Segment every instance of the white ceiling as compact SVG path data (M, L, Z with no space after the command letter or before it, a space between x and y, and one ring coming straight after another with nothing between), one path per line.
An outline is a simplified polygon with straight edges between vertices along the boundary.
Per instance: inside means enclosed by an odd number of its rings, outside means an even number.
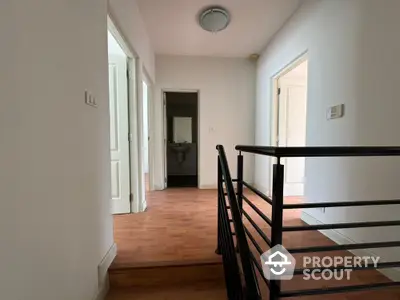
M215 56L238 57L246 57L254 53L260 53L275 33L282 27L285 22L298 8L302 0L182 0L138 0L140 10L156 54ZM198 15L201 10L211 5L224 6L231 13L231 23L224 31L214 34L204 31L198 24Z

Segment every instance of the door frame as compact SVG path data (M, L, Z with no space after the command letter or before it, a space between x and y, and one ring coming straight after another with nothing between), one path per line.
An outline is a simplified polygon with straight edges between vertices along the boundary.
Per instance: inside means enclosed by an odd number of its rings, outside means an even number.
M131 213L137 213L144 210L142 196L141 177L140 155L141 143L139 138L140 130L141 130L139 121L140 113L139 108L142 90L141 87L142 69L143 71L142 63L138 55L129 45L126 38L123 36L116 20L109 11L107 18L107 28L117 41L127 56L128 62L128 104L129 130L130 150L130 201Z
M161 88L161 95L163 111L163 143L163 171L164 189L168 188L167 183L167 127L166 104L166 93L172 92L177 93L197 93L197 180L197 187L200 188L200 144L201 140L200 133L200 89L177 89Z
M155 187L154 162L155 164L154 158L154 154L155 150L154 145L154 124L153 120L154 116L154 103L153 90L154 84L144 67L142 70L142 81L146 82L147 88L147 99L148 109L147 107L148 113L148 135L149 139L148 150L149 177L149 187L150 191L154 191ZM143 122L140 123L141 130L143 130L142 126ZM141 111L143 115L143 107Z
M137 81L137 101L136 105L137 111L137 141L136 139L137 148L138 164L136 170L137 174L138 194L137 212L142 212L146 210L147 204L145 180L145 176L143 170L143 121L143 82L146 83L148 91L147 95L148 113L148 136L151 142L148 145L148 156L149 178L149 190L154 192L154 151L153 114L154 105L153 96L153 83L147 71L139 59L136 73Z
M278 85L279 79L297 67L302 63L309 60L308 50L306 50L292 60L278 71L272 76L271 84L272 88L271 106L270 141L270 146L278 146L279 124L279 102ZM268 194L272 195L273 169L273 165L277 163L277 159L271 156L269 160L270 178ZM308 89L308 75L307 77L307 91ZM308 101L308 94L307 96L307 103Z

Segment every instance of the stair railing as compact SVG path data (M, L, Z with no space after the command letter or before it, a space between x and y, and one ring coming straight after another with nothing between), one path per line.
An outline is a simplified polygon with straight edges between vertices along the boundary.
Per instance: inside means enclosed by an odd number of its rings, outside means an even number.
M250 258L251 253L249 247L242 222L241 212L234 188L225 152L223 146L217 145L218 155L218 240L216 252L222 255L228 299L231 300L256 300L260 299L260 294L253 267Z
M304 296L354 292L358 291L396 287L400 287L400 282L389 282L333 287L325 287L320 289L282 290L280 280L267 280L263 275L263 270L259 256L269 249L264 249L257 243L256 239L239 217L243 216L248 221L269 248L282 244L283 233L332 229L400 226L400 220L359 222L294 226L283 226L283 215L286 210L297 209L351 207L366 207L392 205L400 205L400 200L352 201L284 204L284 166L281 161L282 158L293 157L369 157L400 156L400 147L271 147L238 145L235 149L239 151L237 162L237 180L231 178L223 146L218 145L217 149L219 154L218 159L218 252L222 254L225 264L226 256L234 257L232 247L228 250L225 244L229 234L231 238L235 237L245 282L246 289L240 285L240 289L246 291L242 298L236 298L228 292L239 280L228 283L231 279L226 276L228 293L228 299L261 299L260 291L254 270L258 271L263 281L269 288L269 300L278 300L282 298ZM243 152L274 157L278 160L273 166L272 197L269 197L243 179ZM325 252L329 251L400 247L400 241L386 241L384 242L359 243L323 246L288 248L290 254ZM331 270L364 270L394 268L400 267L400 261L394 261L366 265L361 268L357 266L346 267L342 266L325 268ZM272 209L271 219L244 194L243 187L245 187L270 205ZM267 224L271 227L271 237L267 236L260 226L243 207L243 200ZM226 224L230 209L235 232L231 231ZM247 241L251 242L257 252L256 256L250 250ZM304 269L294 269L294 276L303 274ZM237 189L235 194L232 182L237 182ZM227 194L230 207L226 206L225 198ZM223 192L223 183L225 183L227 193ZM255 268L249 266L249 261Z

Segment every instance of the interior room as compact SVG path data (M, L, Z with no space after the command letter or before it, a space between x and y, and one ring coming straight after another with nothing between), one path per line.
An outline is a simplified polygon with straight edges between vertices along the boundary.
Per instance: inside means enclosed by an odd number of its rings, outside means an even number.
M195 92L166 92L166 109L167 131L167 145L166 149L167 163L167 187L198 187L198 169L197 165L198 161L198 94Z

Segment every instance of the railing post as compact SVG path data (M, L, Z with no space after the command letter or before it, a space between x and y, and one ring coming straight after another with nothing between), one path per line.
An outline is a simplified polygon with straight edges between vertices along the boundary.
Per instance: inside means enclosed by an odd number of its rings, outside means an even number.
M239 154L237 158L237 196L238 204L240 212L240 216L242 217L243 199L243 156L240 151ZM239 252L239 248L237 246L236 251Z
M219 155L218 154L217 161L218 170L217 173L218 195L217 198L217 248L215 252L217 254L222 254L221 249L221 220L221 200L221 192L222 182L222 174Z
M242 216L243 198L243 156L240 151L237 160L237 196L240 212Z
M277 164L274 164L273 169L273 182L272 205L272 217L271 240L271 248L277 245L282 245L282 237L283 215L283 207L284 185L284 166L280 162L280 158L278 157ZM281 287L281 282L278 280L270 280L270 300L278 300L280 295Z

